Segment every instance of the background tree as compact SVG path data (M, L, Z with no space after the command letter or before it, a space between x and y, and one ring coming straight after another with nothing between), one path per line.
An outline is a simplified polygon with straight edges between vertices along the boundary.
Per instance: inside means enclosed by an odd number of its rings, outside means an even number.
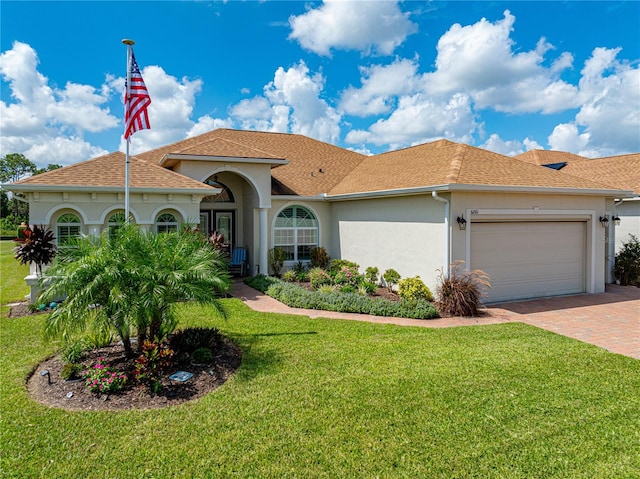
M0 158L0 182L4 183L17 181L26 176L33 174L37 169L36 165L22 154L18 153L11 153Z
M146 339L161 341L174 330L177 324L175 306L178 302L191 301L212 305L221 315L225 314L219 299L230 287L231 282L224 255L215 249L200 235L185 231L154 235L140 231L135 225L125 225L112 235L105 234L98 238L94 237L79 238L73 247L62 249L55 264L47 271L49 275L56 278L54 284L44 291L42 299L45 303L65 294L66 300L47 318L45 329L48 336L62 336L67 338L91 324L102 331L114 330L122 339L126 353L132 357L131 334L137 334L139 349Z
M33 171L32 175L36 175L62 168L62 165L56 164L48 164L46 167L42 168L37 168Z

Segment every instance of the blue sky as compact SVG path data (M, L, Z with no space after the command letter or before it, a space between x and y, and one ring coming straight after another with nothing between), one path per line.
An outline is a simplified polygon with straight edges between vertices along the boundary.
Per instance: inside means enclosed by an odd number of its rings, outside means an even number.
M142 151L221 127L299 133L365 153L377 153L445 138L513 155L535 148L562 150L593 157L640 152L640 2L524 2L433 2L341 1L307 2L288 1L38 2L0 2L0 154L20 152L38 164L69 164L123 148L122 93L127 54L121 39L135 39L135 55L152 98L149 114L152 128L132 135L132 152Z

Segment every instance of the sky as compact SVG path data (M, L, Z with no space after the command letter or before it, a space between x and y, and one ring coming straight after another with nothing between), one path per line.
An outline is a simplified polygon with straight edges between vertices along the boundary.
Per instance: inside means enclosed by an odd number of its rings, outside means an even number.
M122 99L126 69L125 37L135 41L134 53L152 100L149 110L151 129L133 134L129 150L134 154L220 128L297 133L366 154L375 154L445 138L513 156L535 148L566 151L592 158L640 152L640 1L473 1L432 2L428 1L95 1L1 1L0 6L0 155L20 152L39 166L71 164L118 150L124 151Z

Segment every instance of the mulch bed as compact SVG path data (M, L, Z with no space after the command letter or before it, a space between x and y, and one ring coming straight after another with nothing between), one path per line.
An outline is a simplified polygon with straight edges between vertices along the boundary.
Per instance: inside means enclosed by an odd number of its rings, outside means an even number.
M36 401L51 407L72 410L117 410L161 408L178 405L202 397L220 387L241 366L242 354L240 348L227 338L222 338L217 349L213 351L214 359L209 365L192 365L187 358L175 362L162 378L162 391L157 394L150 393L146 387L138 383L134 377L134 359L127 358L120 342L107 347L85 352L81 363L85 369L96 363L100 357L109 365L120 371L126 372L129 378L125 388L120 392L107 395L93 393L88 390L83 380L66 381L61 378L63 362L58 355L50 357L35 367L26 380L26 387L30 396ZM11 306L10 318L38 313L30 313L26 302ZM187 371L194 375L186 382L169 381L169 376L178 371ZM49 371L51 383L41 373L45 370Z

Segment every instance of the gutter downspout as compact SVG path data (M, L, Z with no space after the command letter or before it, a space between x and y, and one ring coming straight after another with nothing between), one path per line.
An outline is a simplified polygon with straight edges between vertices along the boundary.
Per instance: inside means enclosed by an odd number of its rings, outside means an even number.
M446 267L448 276L450 272L451 255L450 228L449 220L450 214L450 202L446 199L439 196L437 191L432 191L432 198L437 201L445 203L445 212L444 219L446 230Z

